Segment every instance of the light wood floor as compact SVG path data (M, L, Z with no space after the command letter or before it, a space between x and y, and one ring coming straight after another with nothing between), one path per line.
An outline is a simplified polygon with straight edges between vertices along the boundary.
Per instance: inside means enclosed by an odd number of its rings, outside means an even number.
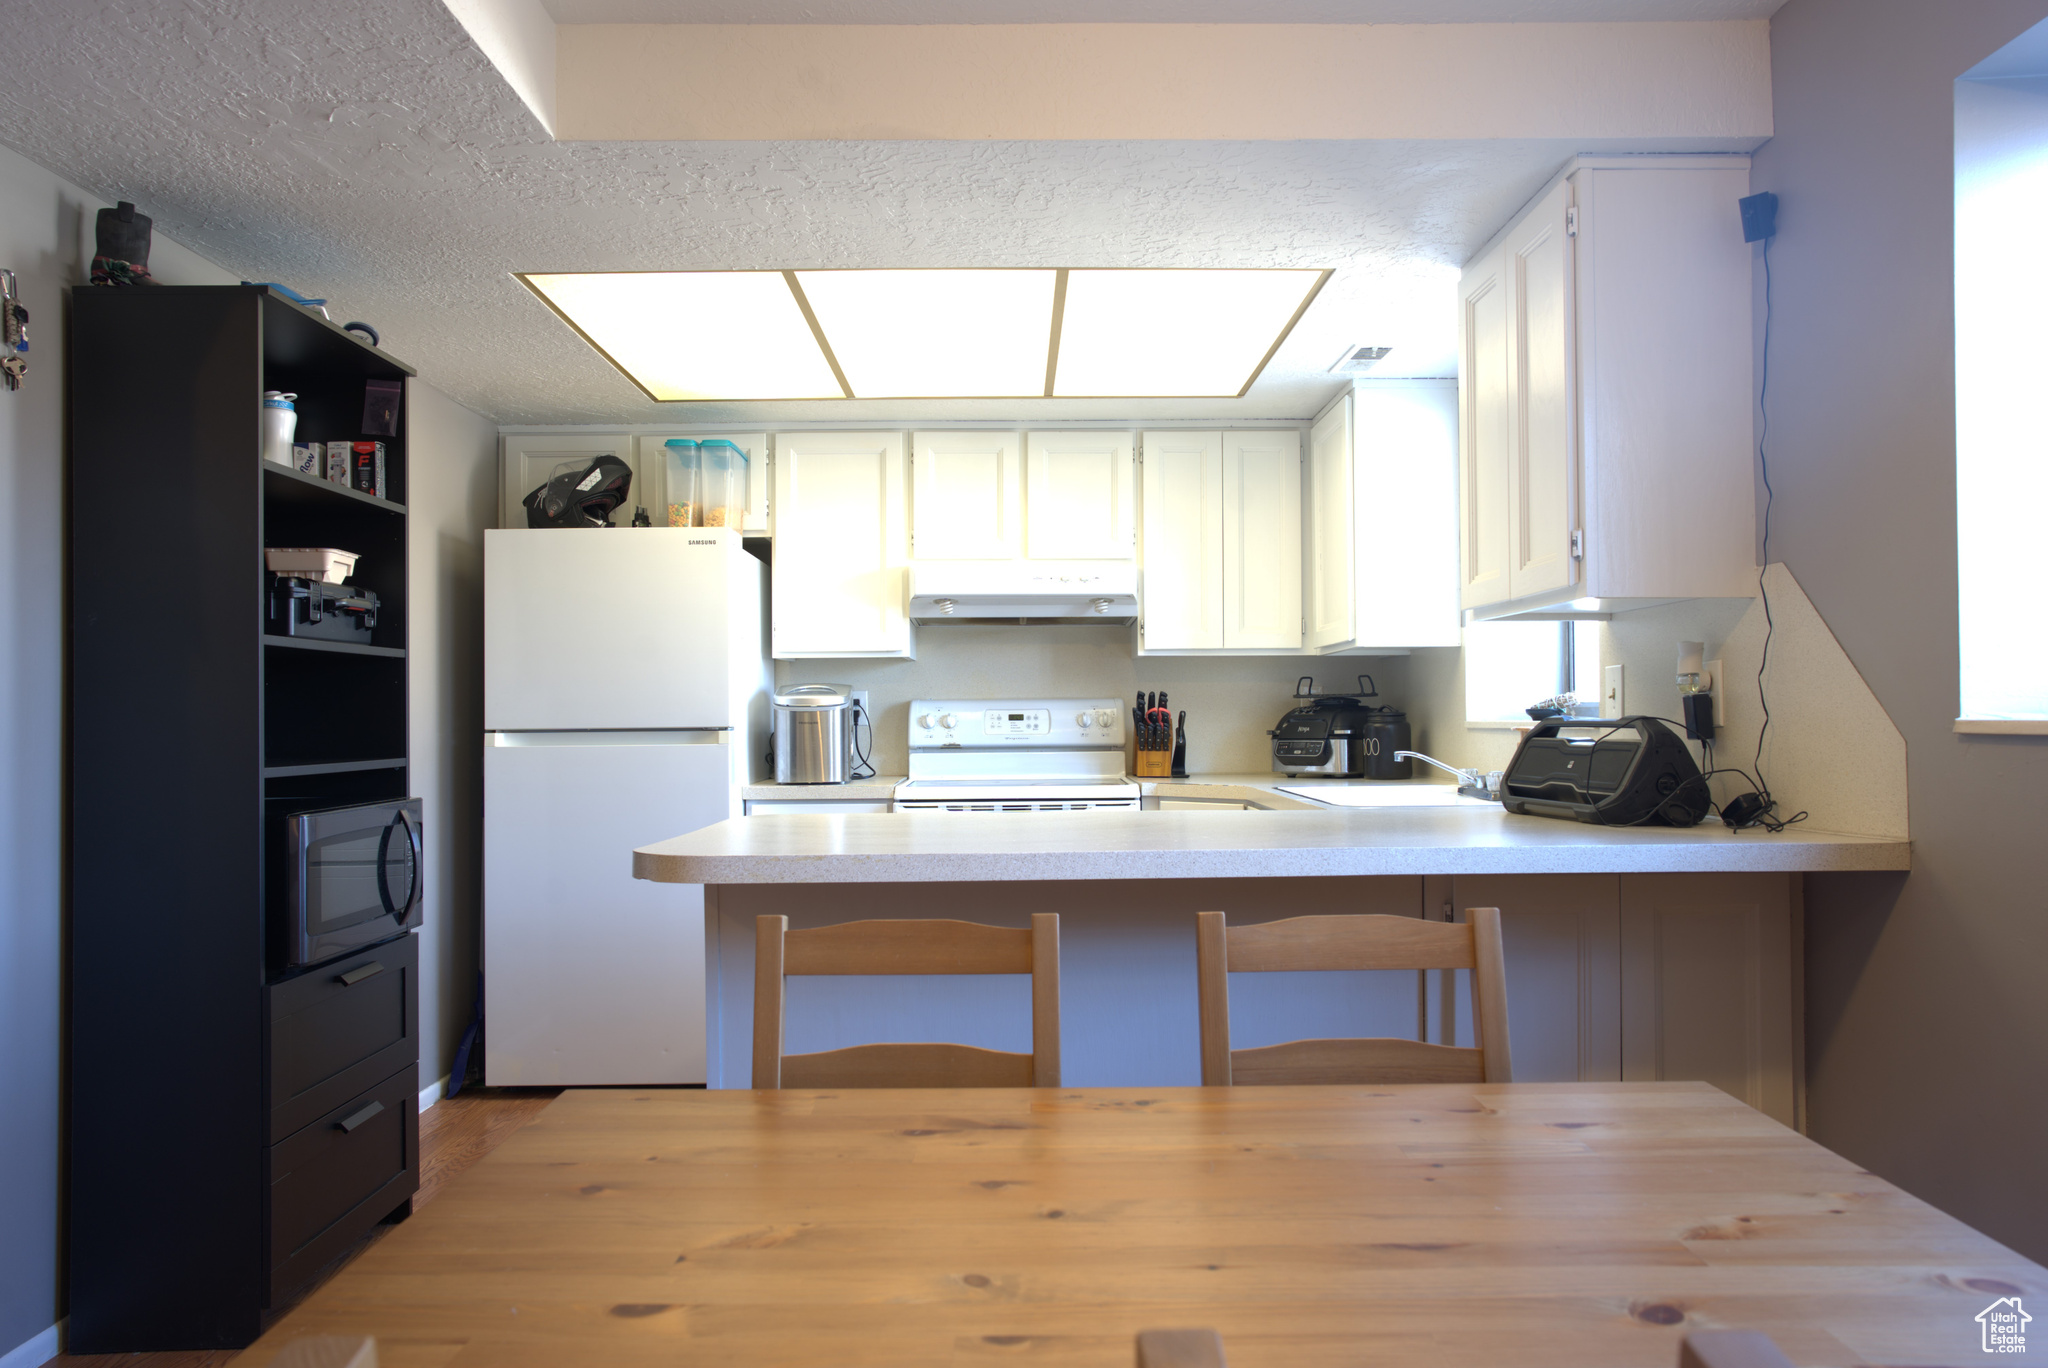
M448 1184L540 1113L560 1093L561 1089L474 1089L436 1104L420 1117L421 1185L414 1204L415 1213L432 1201ZM237 1357L237 1351L219 1350L103 1355L61 1355L49 1361L43 1368L219 1368ZM305 1295L309 1295L395 1227L380 1226L345 1260L337 1264Z

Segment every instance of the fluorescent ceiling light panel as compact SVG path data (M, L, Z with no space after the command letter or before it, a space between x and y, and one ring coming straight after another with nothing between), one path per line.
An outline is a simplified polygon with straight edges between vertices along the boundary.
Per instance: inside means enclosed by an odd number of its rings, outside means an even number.
M782 271L526 274L520 278L626 375L657 401L841 398L846 395Z
M1134 270L1072 269L1068 273L1053 395L1059 397L1229 397L1245 392L1330 272L1319 270Z
M1044 394L1057 271L1050 269L808 270L793 272L853 394L856 398L1035 397Z

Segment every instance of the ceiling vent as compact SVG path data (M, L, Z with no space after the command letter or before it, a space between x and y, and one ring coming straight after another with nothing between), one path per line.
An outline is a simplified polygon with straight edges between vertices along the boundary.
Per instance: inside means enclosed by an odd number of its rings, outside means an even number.
M1383 346L1352 346L1347 348L1329 368L1329 372L1337 374L1362 374L1390 353L1391 348Z

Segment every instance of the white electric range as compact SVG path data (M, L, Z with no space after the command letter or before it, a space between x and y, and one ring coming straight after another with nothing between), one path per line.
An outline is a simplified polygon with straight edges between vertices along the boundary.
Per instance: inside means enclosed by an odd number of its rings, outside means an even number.
M894 790L893 809L898 812L1071 812L1133 810L1140 808L1140 786L1125 776L1128 703L1116 698L1025 699L913 699L909 710L908 778Z

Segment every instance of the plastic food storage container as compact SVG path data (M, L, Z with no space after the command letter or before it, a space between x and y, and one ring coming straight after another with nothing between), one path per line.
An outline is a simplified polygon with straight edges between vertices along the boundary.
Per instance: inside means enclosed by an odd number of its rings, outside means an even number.
M344 583L360 558L358 553L332 548L266 548L266 564L271 573L334 584Z
M700 445L695 439L669 439L664 443L666 488L666 525L670 527L688 527L701 525L701 482Z
M736 444L721 438L701 442L703 506L701 525L739 528L743 525L747 499L748 457Z

